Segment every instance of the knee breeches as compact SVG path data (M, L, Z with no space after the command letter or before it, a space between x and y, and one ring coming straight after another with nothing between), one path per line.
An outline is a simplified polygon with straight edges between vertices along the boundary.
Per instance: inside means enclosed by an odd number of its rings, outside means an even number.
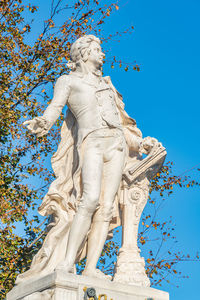
M99 130L90 134L84 142L82 170L82 178L83 192L79 207L79 212L85 215L92 216L96 210L98 216L103 218L106 221L110 221L112 217L113 203L121 181L124 164L126 145L122 131L118 129L108 129L104 130Z

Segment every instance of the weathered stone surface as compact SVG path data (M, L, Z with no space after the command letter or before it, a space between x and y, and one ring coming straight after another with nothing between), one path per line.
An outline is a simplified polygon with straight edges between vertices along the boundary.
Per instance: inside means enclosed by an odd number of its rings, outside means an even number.
M163 291L162 291L147 287L148 288L112 282L106 280L71 274L69 274L61 270L58 270L46 276L33 281L26 282L16 286L11 292L9 292L6 299L9 300L81 300L89 299L88 297L84 298L86 288L94 288L96 291L96 295L98 300L102 299L113 300L145 300L149 299L158 300L169 300L169 294Z

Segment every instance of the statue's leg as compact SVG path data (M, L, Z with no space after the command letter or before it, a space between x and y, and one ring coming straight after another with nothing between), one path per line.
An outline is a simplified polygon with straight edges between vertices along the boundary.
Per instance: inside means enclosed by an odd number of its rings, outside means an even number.
M81 201L77 212L75 215L70 231L68 241L65 261L56 268L59 269L64 268L67 272L72 272L76 257L79 250L90 228L92 215L93 215L98 205L101 187L103 160L101 148L99 148L99 143L97 143L96 139L88 139L84 146L84 151L82 169L82 178L83 192Z
M88 240L88 248L86 265L85 269L82 274L88 276L103 278L106 278L106 275L102 274L97 270L96 269L96 265L101 254L108 233L109 227L109 223L108 221L100 220L93 222L90 234Z
M103 177L103 187L102 185L103 202L100 208L95 215L93 219L93 223L90 234L88 240L88 245L87 260L85 269L83 273L85 275L95 276L104 278L106 276L103 274L97 273L96 269L96 265L100 256L108 234L110 219L111 221L114 200L119 187L120 182L122 177L122 173L124 165L125 152L125 148L119 148L119 142L121 145L121 138L106 138L107 140L104 158Z

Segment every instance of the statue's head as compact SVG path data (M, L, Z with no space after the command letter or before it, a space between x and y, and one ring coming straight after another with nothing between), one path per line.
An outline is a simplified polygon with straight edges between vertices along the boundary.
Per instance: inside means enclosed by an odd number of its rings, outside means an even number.
M89 62L93 64L98 68L102 66L103 64L103 60L105 56L101 48L99 39L93 35L86 35L82 37L81 37L74 42L71 47L70 53L70 57L72 62L74 66L73 69L75 68L75 64L76 66L80 61L85 62L83 63Z

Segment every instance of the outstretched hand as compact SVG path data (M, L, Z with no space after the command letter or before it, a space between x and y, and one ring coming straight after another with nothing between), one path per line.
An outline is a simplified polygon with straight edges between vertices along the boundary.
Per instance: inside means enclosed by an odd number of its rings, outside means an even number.
M45 125L46 125L43 118L39 117L37 117L31 120L28 120L23 123L24 126L27 126L27 128L32 134L36 134L38 138L39 137L40 137L46 134L47 132Z

